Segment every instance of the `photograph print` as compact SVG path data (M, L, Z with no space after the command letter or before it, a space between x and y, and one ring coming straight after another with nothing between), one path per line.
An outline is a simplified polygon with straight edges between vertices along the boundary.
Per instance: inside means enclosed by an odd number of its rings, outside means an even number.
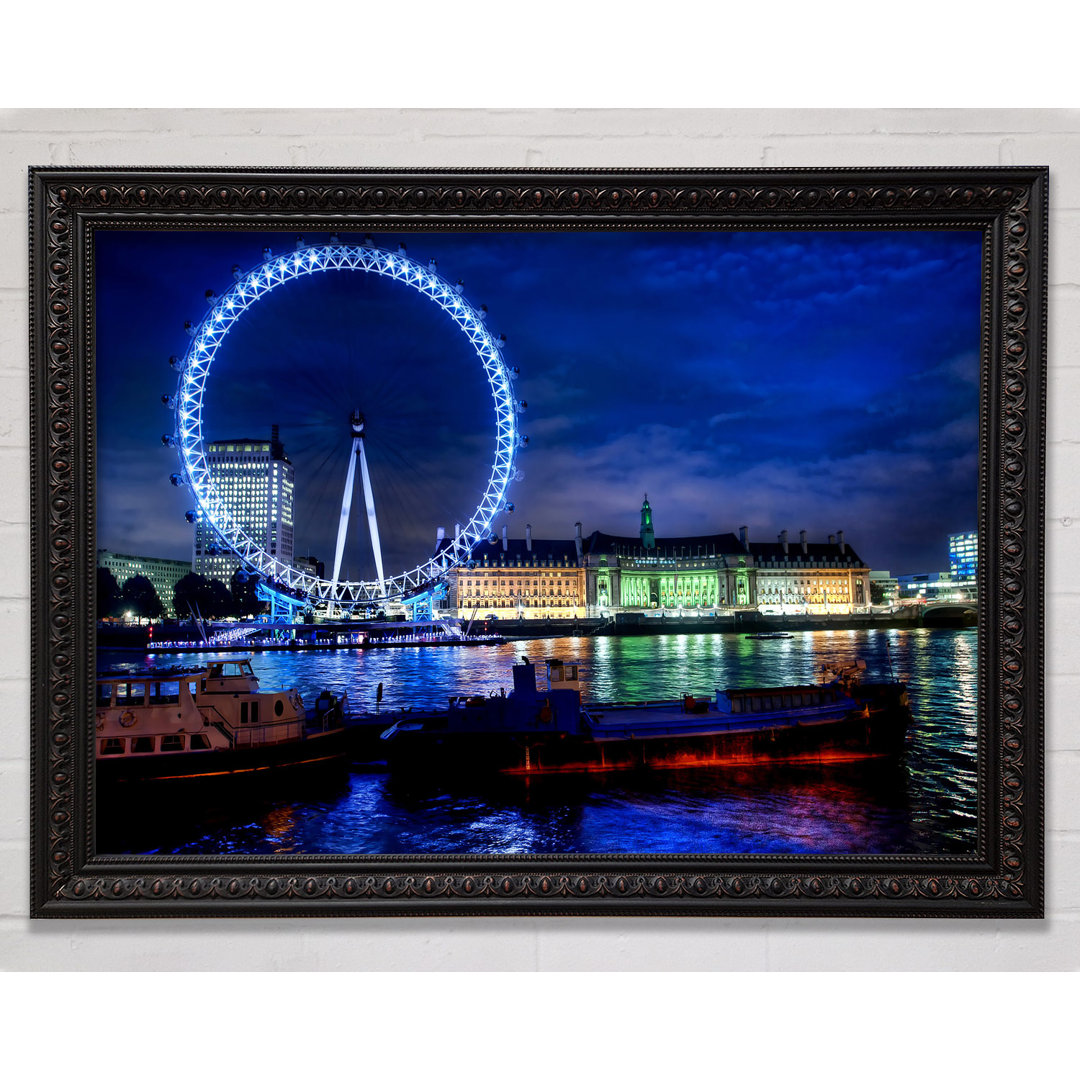
M979 667L979 441L985 234L981 227L710 227L544 229L509 226L305 232L266 228L99 228L93 237L96 569L95 792L97 853L188 856L971 855L977 850Z

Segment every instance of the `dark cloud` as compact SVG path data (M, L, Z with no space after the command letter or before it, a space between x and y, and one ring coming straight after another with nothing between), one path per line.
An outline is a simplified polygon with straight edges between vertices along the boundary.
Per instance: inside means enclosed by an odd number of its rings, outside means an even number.
M981 238L977 231L745 231L509 233L406 235L409 255L464 283L469 300L488 305L490 328L508 335L507 360L522 370L514 390L529 403L521 424L531 443L519 460L526 477L513 491L515 534L529 521L539 535L568 536L579 519L587 530L636 533L641 495L649 491L659 534L698 534L749 525L762 536L804 528L820 536L840 529L871 565L900 572L942 567L947 532L975 527ZM369 418L372 474L388 563L427 555L438 527L466 520L486 482L495 441L491 395L468 342L431 303L395 284L358 273L303 278L260 301L229 334L207 386L206 433L212 438L267 435L275 422L298 471L297 551L331 557L346 463L348 412L359 405ZM234 263L245 269L261 260L262 247L291 248L291 236L244 233L116 232L97 236L99 545L188 558L187 495L167 483L177 464L159 444L172 419L158 401L174 380L165 360L188 344L182 323L205 313L204 291L228 287ZM370 560L359 538L348 557L358 568Z

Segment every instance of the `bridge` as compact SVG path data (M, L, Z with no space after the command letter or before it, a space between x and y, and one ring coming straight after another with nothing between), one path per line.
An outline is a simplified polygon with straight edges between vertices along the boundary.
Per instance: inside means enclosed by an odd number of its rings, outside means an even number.
M978 604L974 598L956 598L932 601L920 606L920 621L926 626L943 625L953 625L975 626L978 616Z

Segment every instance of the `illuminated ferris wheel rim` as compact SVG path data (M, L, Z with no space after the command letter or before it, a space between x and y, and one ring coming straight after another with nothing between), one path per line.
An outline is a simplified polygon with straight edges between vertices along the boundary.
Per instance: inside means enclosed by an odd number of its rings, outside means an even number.
M376 603L422 591L431 581L467 559L475 544L490 537L494 519L507 508L506 491L515 474L515 457L520 441L510 383L513 375L503 359L500 342L484 327L484 315L462 297L460 284L454 286L435 272L433 264L426 268L406 256L403 249L393 253L369 243L349 244L335 242L299 247L289 255L270 255L248 273L234 272L234 283L224 295L215 298L205 318L189 332L193 338L180 366L176 399L176 442L184 481L191 487L199 511L245 566L267 579L268 584L317 603L326 602L344 606ZM401 281L445 310L469 340L482 363L494 401L496 417L496 451L487 486L475 511L444 549L416 567L378 581L332 581L288 566L257 543L236 521L212 477L203 438L202 419L206 382L215 354L239 317L273 289L308 274L336 270L357 270Z

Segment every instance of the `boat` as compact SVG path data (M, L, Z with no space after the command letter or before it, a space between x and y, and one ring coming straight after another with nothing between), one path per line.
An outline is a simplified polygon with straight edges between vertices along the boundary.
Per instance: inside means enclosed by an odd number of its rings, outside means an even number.
M747 640L785 640L792 639L793 635L785 632L763 632L744 635Z
M447 708L404 713L380 734L386 764L394 771L476 772L530 775L649 768L774 764L825 764L897 757L903 753L910 716L906 685L900 680L867 680L862 661L842 671L824 673L820 684L725 689L705 698L687 694L675 700L583 704L576 665L549 659L547 689L537 689L535 666L525 658L513 667L514 689L507 695L452 697Z
M396 634L390 634L377 637L370 637L359 647L371 649L461 646L500 645L506 643L505 638L498 635L418 635L414 633L403 632Z
M209 659L197 668L175 668L137 673L104 673L96 678L95 746L98 784L137 781L170 781L278 774L280 770L345 762L349 747L347 698L322 691L309 711L296 689L261 690L249 656Z

